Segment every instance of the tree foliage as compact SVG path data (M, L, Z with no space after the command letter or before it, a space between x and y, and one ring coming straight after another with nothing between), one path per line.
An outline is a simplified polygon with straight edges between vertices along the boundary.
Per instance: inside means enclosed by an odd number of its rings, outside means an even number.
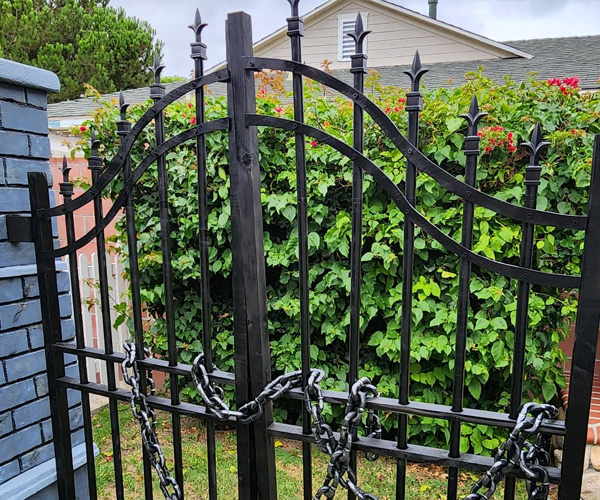
M109 0L11 0L0 2L0 57L50 70L57 74L61 83L61 92L49 96L51 102L77 98L83 93L83 84L88 83L102 93L144 86L150 83L150 74L146 67L151 65L154 54L162 51L162 42L155 39L155 32L149 23L127 16L124 10L110 7Z
M575 85L558 86L548 82L516 83L508 79L500 85L474 73L462 87L426 91L420 138L422 151L458 178L463 176L466 161L462 151L467 123L458 115L467 111L473 94L478 96L482 109L490 114L481 123L482 150L477 178L479 189L512 203L523 204L526 151L517 145L527 139L538 121L552 144L544 160L537 208L575 214L586 213L593 135L599 132L600 96L579 93ZM325 369L327 387L347 391L350 271L349 258L351 227L351 160L307 137L308 212L309 218L311 353L313 365ZM299 311L295 156L293 134L281 130L259 129L268 296L268 322L274 373L300 368ZM398 366L400 353L403 215L378 185L366 175L365 192L361 326L361 375L370 375L384 396L398 397ZM442 404L451 402L454 359L459 260L420 230L415 231L415 267L410 399ZM471 282L471 309L468 327L465 406L502 412L508 410L515 321L517 283L474 267ZM168 152L170 221L179 359L188 364L201 349L199 266L195 142ZM232 370L231 241L227 133L214 133L207 136L208 157L210 254L214 359L219 369ZM576 296L571 292L537 287L532 288L526 354L525 396L551 402L564 382L559 342L565 338L576 308ZM163 356L166 350L156 166L150 167L135 191L142 297L153 320L146 335L154 353ZM499 261L518 263L521 226L480 207L475 210L474 251ZM537 230L535 265L541 270L578 274L583 233L549 228ZM321 85L306 83L306 120L351 144L352 103L327 94ZM417 208L451 237L460 240L463 202L424 174L418 175ZM371 120L366 118L365 151L398 185L404 182L405 159ZM376 74L370 74L368 95L406 132L406 89L381 87ZM281 93L281 79L262 76L258 93L259 113L293 117L290 101ZM411 441L429 445L446 445L449 434L448 421L411 417L409 429ZM497 447L501 434L487 426L463 425L462 449L488 454ZM113 158L117 147L115 106L100 107L92 121L103 139L106 158ZM194 124L192 101L178 101L166 111L167 136L181 132ZM151 130L142 133L133 151L134 166L156 144ZM227 114L224 98L206 97L209 120ZM288 401L278 406L279 418L296 420L299 409ZM148 105L131 107L130 120L139 118ZM396 416L387 413L382 420L389 431L396 423ZM343 408L332 408L330 416L338 421ZM126 249L126 237L123 232L114 240ZM116 196L122 184L117 178L111 189Z

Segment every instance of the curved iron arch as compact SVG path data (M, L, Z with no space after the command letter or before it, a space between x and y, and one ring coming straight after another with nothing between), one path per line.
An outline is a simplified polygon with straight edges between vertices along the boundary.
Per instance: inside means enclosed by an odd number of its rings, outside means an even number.
M587 216L581 215L571 215L526 208L509 203L487 194L461 181L431 161L417 148L406 139L387 115L375 104L364 95L349 85L321 70L296 62L270 58L247 57L242 61L246 69L257 70L265 69L290 72L300 74L337 91L351 100L366 111L394 144L411 163L418 169L431 177L442 186L463 199L493 211L498 214L517 221L566 229L585 230L587 223Z
M132 147L140 134L151 121L170 104L176 101L188 93L202 87L218 82L229 82L229 74L227 70L217 72L196 78L171 91L145 112L132 128L123 141L116 155L92 187L81 195L69 202L47 209L38 209L36 215L42 218L48 219L52 217L74 211L93 201L120 171L128 157Z
M496 261L480 255L468 249L443 232L437 226L430 222L411 205L405 196L395 183L376 165L364 155L342 141L314 127L295 121L277 117L262 115L250 114L246 116L246 126L263 126L282 129L301 133L314 138L328 145L357 163L367 173L371 175L403 212L407 218L420 227L449 251L462 256L474 264L507 277L534 284L562 288L580 288L580 276L553 274Z
M229 129L229 124L230 120L226 117L201 124L174 136L155 148L142 160L125 181L124 185L108 212L103 217L100 223L96 225L83 236L67 246L54 249L49 254L56 258L64 256L71 252L78 250L90 242L107 227L117 214L123 207L128 197L135 185L150 166L153 163L162 155L181 144L196 137L217 131L224 131Z

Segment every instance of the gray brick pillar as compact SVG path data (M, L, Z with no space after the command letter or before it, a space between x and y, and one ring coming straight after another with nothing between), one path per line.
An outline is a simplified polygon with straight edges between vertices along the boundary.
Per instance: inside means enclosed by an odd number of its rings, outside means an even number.
M6 216L10 214L27 215L30 208L26 173L36 171L47 173L49 189L52 183L49 165L50 147L48 138L47 93L58 91L59 80L52 72L0 59L0 499L56 499L54 455L51 429L40 310L33 243L12 243L8 241ZM86 499L85 452L83 442L81 400L80 393L72 392L69 397L71 427L73 431L74 465L77 469L78 499ZM74 338L68 276L64 262L57 262L63 335L66 341ZM68 376L78 378L76 359L72 356L66 358Z

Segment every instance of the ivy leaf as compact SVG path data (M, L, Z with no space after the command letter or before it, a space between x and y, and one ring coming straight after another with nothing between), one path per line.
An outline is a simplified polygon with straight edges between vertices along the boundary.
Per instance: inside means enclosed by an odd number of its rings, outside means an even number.
M542 385L542 392L544 399L544 401L549 402L550 402L557 392L555 383L545 383L543 384Z
M456 131L462 127L460 126L463 126L465 122L462 118L452 117L447 119L446 120L445 122L449 132L452 133Z
M313 248L318 249L320 244L320 237L316 232L312 232L308 234L308 238L309 248Z
M506 330L508 326L507 327L507 323L505 319L501 317L496 317L491 320L491 326L496 330Z

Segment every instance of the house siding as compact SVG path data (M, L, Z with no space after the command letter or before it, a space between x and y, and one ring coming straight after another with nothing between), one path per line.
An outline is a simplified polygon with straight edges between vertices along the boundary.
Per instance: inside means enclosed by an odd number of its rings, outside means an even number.
M330 69L344 69L350 66L349 61L338 62L338 15L347 14L368 13L367 28L373 32L369 35L367 46L368 63L370 67L401 66L410 65L415 52L418 49L424 62L429 63L476 60L487 60L507 57L501 51L479 42L428 24L366 1L354 0L335 4L332 8L309 20L305 25L305 35L303 39L303 59L306 64L318 66L326 59L332 62ZM256 50L256 55L264 57L289 58L290 50L289 40L285 36L275 37L273 41Z

